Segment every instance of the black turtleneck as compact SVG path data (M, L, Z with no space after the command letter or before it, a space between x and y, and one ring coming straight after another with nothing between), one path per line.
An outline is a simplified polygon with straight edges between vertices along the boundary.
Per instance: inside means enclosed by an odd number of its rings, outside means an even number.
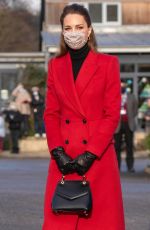
M72 63L72 67L74 79L75 81L77 77L79 72L82 65L90 50L90 49L87 43L80 49L76 50L72 49L69 47L68 48L69 53L70 53Z

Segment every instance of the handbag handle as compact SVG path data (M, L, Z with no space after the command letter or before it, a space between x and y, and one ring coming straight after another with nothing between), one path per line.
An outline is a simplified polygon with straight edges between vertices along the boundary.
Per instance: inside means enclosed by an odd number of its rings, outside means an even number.
M85 185L87 184L86 176L84 174L82 177L82 184ZM61 182L62 186L65 182L65 175L62 175Z

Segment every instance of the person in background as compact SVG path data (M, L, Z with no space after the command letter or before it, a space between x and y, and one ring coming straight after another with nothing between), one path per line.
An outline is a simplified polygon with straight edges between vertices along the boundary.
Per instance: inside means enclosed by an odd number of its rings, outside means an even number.
M145 130L147 134L150 134L150 98L148 98L147 101L147 110L144 114L145 124Z
M135 97L132 93L127 93L126 87L126 83L122 81L121 82L121 104L120 117L120 121L117 128L114 136L115 138L115 147L117 155L119 170L121 167L121 148L122 144L123 136L124 135L126 147L126 160L127 168L129 172L134 172L134 160L133 145L133 141L134 133L136 126L135 122L135 118L137 114L138 109L138 105L137 101Z
M22 117L22 121L21 134L22 136L26 136L28 135L29 127L29 117L31 114L31 110L30 105L31 101L31 97L29 93L24 87L22 83L19 83L15 89L13 90L12 95L13 96L15 97L16 106L17 106L19 112L21 113Z
M5 111L5 119L8 124L8 127L10 131L11 142L12 150L11 148L11 153L15 153L15 154L19 153L19 142L21 127L22 118L21 113L17 110L17 106L16 106L15 102L11 102L7 111Z
M35 137L39 137L41 136L45 138L46 137L44 125L43 119L44 105L44 98L41 94L38 87L34 86L36 87L32 87L32 91L31 96L32 98L31 107L33 111L34 119L34 123Z
M3 116L3 115L0 111L0 152L4 151L3 150L3 142L5 135L6 131L5 133L5 122Z
M145 130L147 135L150 135L150 98L148 98L147 101L147 110L144 114L145 124ZM150 162L146 167L144 171L149 174L150 174Z

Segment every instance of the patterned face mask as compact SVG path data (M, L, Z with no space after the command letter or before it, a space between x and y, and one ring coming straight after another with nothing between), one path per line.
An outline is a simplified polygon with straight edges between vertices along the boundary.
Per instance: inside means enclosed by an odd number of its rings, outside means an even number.
M87 37L85 32L77 31L72 32L72 31L70 32L65 32L63 33L65 42L70 48L75 49L79 49L81 48L87 43L88 37Z

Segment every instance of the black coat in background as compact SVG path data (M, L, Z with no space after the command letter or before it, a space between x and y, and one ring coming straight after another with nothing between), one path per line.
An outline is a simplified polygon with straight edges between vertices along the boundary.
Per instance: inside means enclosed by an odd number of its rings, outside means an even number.
M44 104L45 100L44 102L44 98L38 91L35 95L33 91L32 95L32 99L31 106L33 110L34 120L34 127L35 135L43 136L43 135L45 132L44 124L43 120Z
M19 153L19 141L21 129L22 117L22 116L19 111L11 110L7 110L9 111L5 111L5 115L6 115L5 119L6 121L9 125L11 141L11 149L12 147L11 152L14 153Z
M44 97L39 93L38 95L39 99L37 100L35 95L33 93L32 95L32 99L31 106L33 110L34 116L35 118L40 120L41 119L43 118L44 106Z

